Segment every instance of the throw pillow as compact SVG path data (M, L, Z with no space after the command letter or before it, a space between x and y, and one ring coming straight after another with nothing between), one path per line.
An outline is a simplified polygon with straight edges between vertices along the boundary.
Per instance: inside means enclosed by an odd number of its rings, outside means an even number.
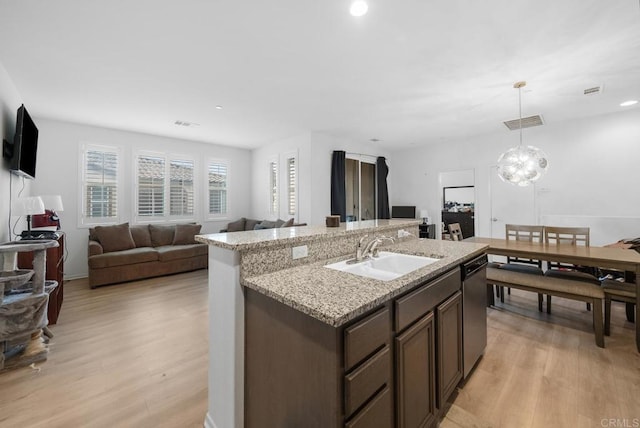
M255 230L255 226L260 222L259 220L251 219L246 219L244 230Z
M197 244L198 242L194 240L195 235L200 233L201 225L197 224L177 224L175 227L175 233L173 241L173 245L182 245Z
M289 227L293 226L294 222L294 218L291 218L281 226L282 228Z
M285 224L285 221L280 219L278 219L275 223L274 227L277 228L283 227L281 226Z
M136 247L130 231L129 223L123 223L123 224L111 226L96 226L94 232L105 253L131 249Z
M174 225L169 226L153 225L149 225L149 228L152 246L155 247L170 245L173 243L175 229Z
M245 231L245 224L246 220L244 217L234 222L228 223L227 228L227 232Z
M131 226L130 229L132 237L137 248L144 247L150 247L152 246L150 234L149 229L149 225L141 225Z
M254 228L254 230L266 229L270 229L275 227L276 222L272 221L264 220L263 221L257 224Z

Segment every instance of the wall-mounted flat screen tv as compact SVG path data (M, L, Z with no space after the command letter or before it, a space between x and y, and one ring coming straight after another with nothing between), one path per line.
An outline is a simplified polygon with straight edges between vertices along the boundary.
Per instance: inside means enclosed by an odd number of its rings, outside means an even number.
M392 211L391 218L410 218L416 219L416 206L392 206Z
M35 178L36 172L36 162L38 135L38 130L23 104L18 110L17 114L16 129L13 145L13 154L10 164L10 168L13 173L29 178Z

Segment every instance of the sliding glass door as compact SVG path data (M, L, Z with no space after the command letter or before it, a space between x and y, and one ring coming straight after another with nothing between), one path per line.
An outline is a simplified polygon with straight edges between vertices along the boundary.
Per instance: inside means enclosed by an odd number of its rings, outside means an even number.
M376 218L376 170L375 159L371 160L367 159L354 157L347 155L345 171L346 211L346 221L372 220Z

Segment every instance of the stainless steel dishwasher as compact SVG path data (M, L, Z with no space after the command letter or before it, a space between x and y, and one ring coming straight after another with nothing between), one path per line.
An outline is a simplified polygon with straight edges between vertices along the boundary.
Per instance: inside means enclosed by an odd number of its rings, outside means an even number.
M470 372L484 352L487 342L487 316L486 312L487 300L486 275L487 255L481 255L467 262L462 265L463 315L463 332L464 378L466 379Z

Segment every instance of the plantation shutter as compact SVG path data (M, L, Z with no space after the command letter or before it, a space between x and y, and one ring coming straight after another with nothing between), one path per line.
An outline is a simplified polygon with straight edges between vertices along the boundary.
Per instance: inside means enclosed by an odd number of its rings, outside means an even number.
M116 218L118 214L117 197L119 159L117 151L110 151L88 148L85 153L84 176L84 195L85 203L83 217L89 219L111 219Z
M296 189L296 179L297 181L296 172L295 158L289 158L287 161L288 192L288 215L295 215L296 213L297 200Z
M219 215L228 213L227 212L228 169L226 164L218 162L213 162L208 165L208 177L209 199L209 214L214 215Z
M143 155L139 155L138 158L138 215L143 217L164 216L164 206L165 158Z
M170 160L170 188L169 192L170 204L170 215L185 216L194 214L194 162L189 160Z
M269 171L270 177L269 181L270 185L270 213L274 214L278 212L278 171L277 162L273 161L269 163Z

